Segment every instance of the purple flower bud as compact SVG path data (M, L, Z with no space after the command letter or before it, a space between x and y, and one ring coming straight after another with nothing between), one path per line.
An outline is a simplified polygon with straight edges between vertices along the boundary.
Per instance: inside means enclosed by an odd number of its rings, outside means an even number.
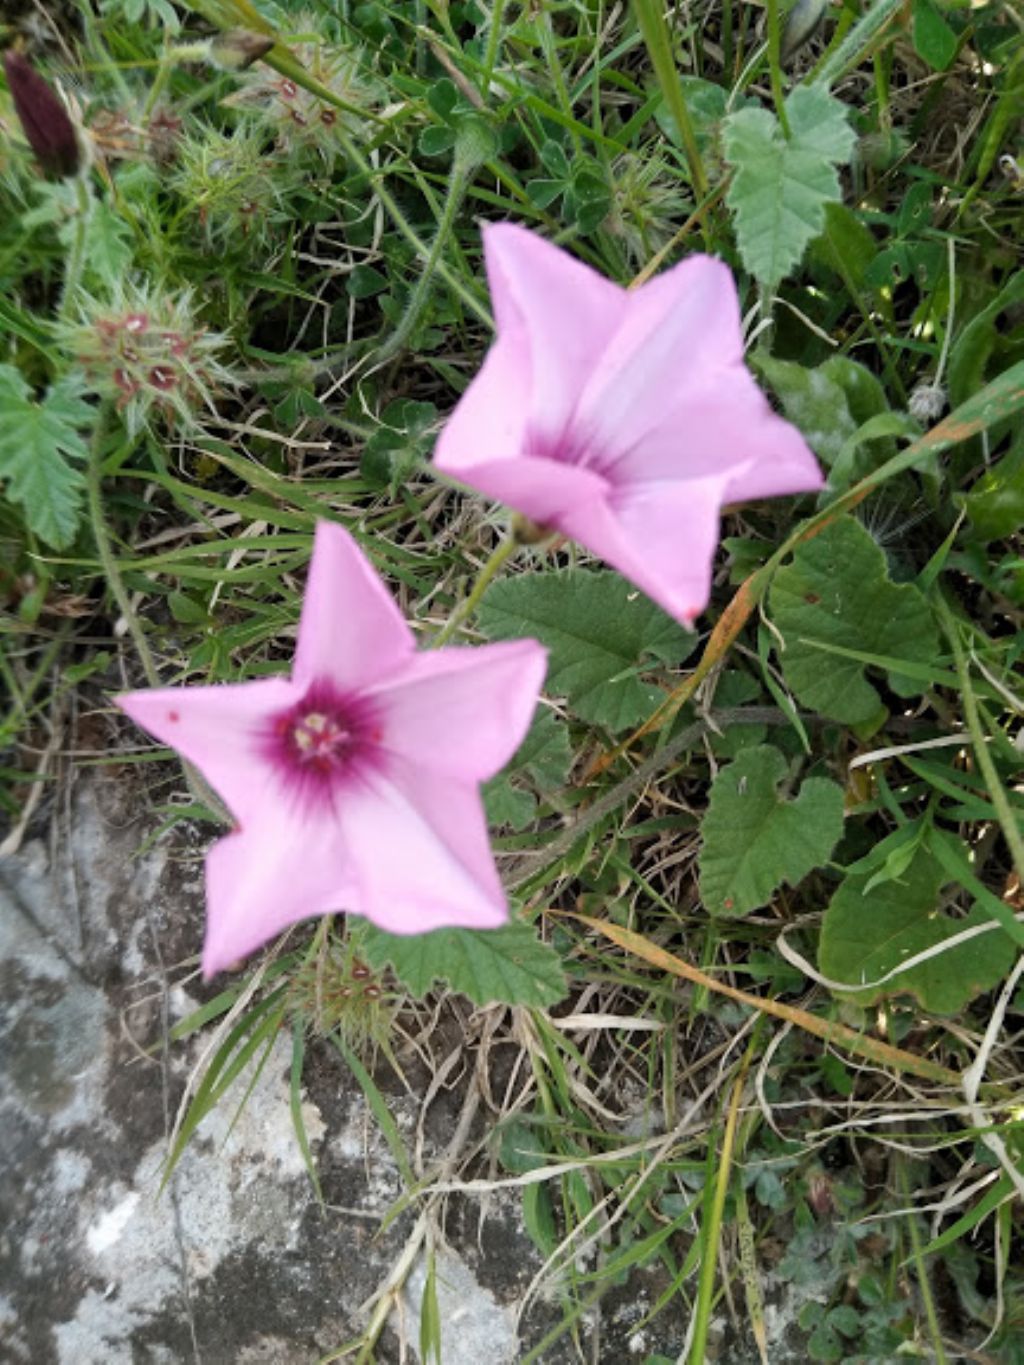
M81 163L81 152L74 125L61 98L44 79L36 72L22 53L9 49L3 53L3 66L16 111L28 142L45 172L60 177L70 177L76 174Z

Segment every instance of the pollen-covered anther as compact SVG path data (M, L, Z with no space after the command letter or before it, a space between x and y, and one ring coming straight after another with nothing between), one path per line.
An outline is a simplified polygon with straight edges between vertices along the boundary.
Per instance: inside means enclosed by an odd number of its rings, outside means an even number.
M353 737L352 731L339 720L323 713L311 712L301 717L293 727L292 736L300 761L314 762L320 765L331 765L342 758L351 745Z

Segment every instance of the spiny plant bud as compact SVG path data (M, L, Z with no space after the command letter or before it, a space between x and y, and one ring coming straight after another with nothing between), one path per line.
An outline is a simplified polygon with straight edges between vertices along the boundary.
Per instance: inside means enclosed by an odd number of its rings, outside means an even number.
M210 41L210 56L214 63L222 69L229 71L244 71L265 55L276 44L273 37L243 29L231 29L218 34Z
M78 172L82 161L81 149L74 125L63 102L57 93L34 69L22 53L9 49L3 53L3 66L16 111L27 141L44 171L58 177L72 177Z
M234 381L231 373L217 359L227 339L205 330L195 319L190 294L167 295L138 286L123 286L111 305L86 297L78 321L63 326L59 337L87 374L97 390L114 398L130 432L137 433L156 416L187 429L196 427L200 409L213 409L213 393Z

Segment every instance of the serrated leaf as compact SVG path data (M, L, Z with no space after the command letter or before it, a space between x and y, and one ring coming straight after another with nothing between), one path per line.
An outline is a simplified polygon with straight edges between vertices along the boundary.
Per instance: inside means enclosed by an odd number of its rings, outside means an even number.
M888 577L884 555L862 523L844 515L795 550L792 563L777 571L769 593L770 613L786 644L780 655L786 683L801 703L820 714L850 725L862 725L877 716L883 704L877 690L866 678L864 660L827 653L809 641L933 666L940 649L937 631L924 595L912 584L894 584ZM901 696L918 695L927 684L890 672L889 685Z
M920 850L900 880L883 883L865 895L867 877L847 876L834 895L824 915L818 957L819 970L830 979L841 982L873 981L898 967L901 962L974 925L990 923L989 915L976 906L966 918L954 919L941 911L940 892L949 878L936 859ZM871 1004L880 998L911 993L925 1010L938 1014L955 1014L973 997L996 986L1010 968L1016 948L1004 932L994 929L900 974L881 986L848 993L861 1004Z
M785 106L791 134L787 140L776 117L764 109L743 109L730 115L724 125L725 156L735 173L726 199L735 216L738 246L745 265L758 280L772 289L797 266L808 243L823 230L825 204L840 199L840 185L835 165L847 163L855 140L844 105L821 86L799 86L788 96Z
M836 783L822 777L805 780L796 799L781 798L777 790L789 767L782 753L769 745L746 749L715 777L702 830L703 842L699 859L701 896L707 910L713 915L742 915L766 904L784 882L794 886L828 858L843 832L843 791Z
M577 570L525 575L495 583L483 598L478 618L482 630L490 639L538 638L550 651L547 691L566 696L577 716L615 732L621 731L651 716L665 694L641 676L656 662L678 664L691 652L695 640L657 606L612 571Z
M87 217L85 231L85 265L89 274L104 284L114 284L123 278L132 261L133 251L130 231L127 225L103 199L92 205ZM60 236L62 243L71 250L78 224L70 219L61 229Z
M513 921L497 929L485 930L450 928L412 936L391 935L368 923L360 944L370 966L378 970L388 964L414 997L423 998L436 983L446 982L450 988L480 1005L498 1002L548 1007L562 999L566 992L566 978L558 954L538 937L535 930L525 923Z
M66 377L52 386L42 401L36 402L18 368L0 364L0 473L8 499L23 506L28 527L51 547L63 550L75 535L84 480L80 472L67 463L65 458L86 459L89 450L79 431L94 419L94 410L80 397L84 387L78 377Z

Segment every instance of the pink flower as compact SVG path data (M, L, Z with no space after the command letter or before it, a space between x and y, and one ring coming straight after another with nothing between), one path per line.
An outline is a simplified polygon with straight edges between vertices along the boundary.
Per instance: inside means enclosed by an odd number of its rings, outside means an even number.
M206 858L208 915L202 965L206 977L248 954L296 921L334 911L355 911L392 933L413 934L444 926L495 927L507 919L507 907L489 845L478 784L496 773L517 749L529 725L546 668L546 652L533 640L417 653L410 629L355 541L337 524L318 524L292 674L240 684L161 689L126 693L117 702L133 720L195 765L224 800L238 827L214 846Z
M484 228L485 257L499 337L441 433L434 460L441 470L579 543L617 568L674 616L689 624L708 602L721 506L731 502L818 489L824 484L817 462L797 430L774 413L744 365L737 290L728 267L712 258L695 255L630 293L530 231L504 223Z

